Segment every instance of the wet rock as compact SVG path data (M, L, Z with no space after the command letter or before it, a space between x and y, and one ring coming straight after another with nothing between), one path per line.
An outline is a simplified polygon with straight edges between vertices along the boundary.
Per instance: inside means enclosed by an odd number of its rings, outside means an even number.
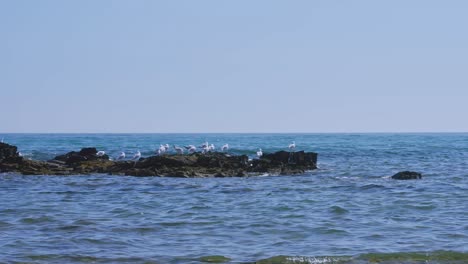
M231 261L231 259L227 257L219 255L215 255L211 256L204 256L199 258L198 260L203 263L223 263Z
M316 168L317 158L317 153L300 151L294 152L279 151L274 153L268 154L264 154L261 159L271 160L270 161L275 164L281 163L282 164L292 164L292 165Z
M317 168L317 153L300 151L294 152L279 151L277 152L268 154L264 154L260 159L252 161L250 170L248 171L255 172L261 172L273 174L288 175L301 174L308 170L312 170Z
M4 143L0 143L0 161L7 160L15 159L19 158L19 153L18 155L17 147Z
M97 148L84 148L77 152L73 151L56 157L48 162L42 161L24 160L18 156L16 146L0 148L3 159L0 163L0 171L11 171L29 175L67 175L80 174L103 173L114 175L180 177L241 177L259 175L266 173L280 175L302 174L307 170L316 169L317 153L307 153L303 151L295 152L288 152L282 151L265 155L260 159L249 160L247 155L229 155L217 152L204 154L198 153L187 155L165 155L142 158L137 161L111 161L107 155L97 156Z
M392 179L401 180L407 180L418 179L422 179L422 174L417 172L409 171L403 171L397 173L391 177Z
M67 175L72 173L73 169L68 167L52 163L45 162L19 158L13 162L11 159L7 161L0 162L0 171L5 172L15 172L20 173L24 175Z
M14 146L4 143L0 143L0 172L7 172L16 171L19 169L20 165L23 161L23 158L19 156L16 145Z
M96 148L84 148L79 151L80 152L74 152L76 151L69 152L63 155L55 156L54 160L62 161L66 163L67 164L73 164L88 161L105 160L109 160L109 156L108 155L98 156L96 155L98 151L97 150Z

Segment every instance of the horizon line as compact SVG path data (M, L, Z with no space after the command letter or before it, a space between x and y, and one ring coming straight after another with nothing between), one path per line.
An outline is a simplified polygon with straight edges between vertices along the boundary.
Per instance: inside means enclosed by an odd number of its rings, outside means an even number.
M356 131L347 132L337 131L329 131L325 132L0 132L0 135L5 134L435 134L433 133L447 134L468 133L468 131L368 131L364 132Z

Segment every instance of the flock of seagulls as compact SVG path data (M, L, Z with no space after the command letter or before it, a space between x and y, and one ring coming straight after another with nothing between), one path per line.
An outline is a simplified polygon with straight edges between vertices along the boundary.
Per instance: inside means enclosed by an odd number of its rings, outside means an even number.
M186 150L189 153L193 153L197 151L197 149L201 149L201 153L206 154L206 153L215 151L216 147L212 144L206 142L197 147L194 145L189 145L181 147L173 144L174 153L181 155L185 153ZM169 144L161 144L155 152L158 155L162 155L170 150ZM140 150L137 150L132 159L133 160L138 160L142 157ZM116 157L116 160L125 160L126 156L126 153L122 151L119 156ZM230 149L228 144L224 144L221 148L221 152L226 152ZM290 151L294 151L296 147L294 140L288 147ZM259 158L263 156L263 152L260 147L256 153L256 156ZM98 151L95 156L101 157L105 155L105 151Z
M209 142L205 142L197 148L195 145L189 145L182 147L176 146L178 145L173 145L173 148L176 153L180 155L184 154L185 150L189 153L196 153L197 149L201 149L201 152L204 154L215 151L216 147L212 144L207 143ZM169 144L161 144L159 148L155 151L157 155L162 155L167 152L170 148ZM132 159L133 160L138 160L142 157L140 150L137 150ZM125 160L126 156L126 153L122 151L118 157L116 157L116 160ZM221 148L221 152L226 152L230 149L228 144L224 144ZM293 141L288 147L290 151L294 151L296 147L295 141ZM263 152L260 147L256 153L256 156L259 158L263 156ZM105 151L98 151L95 156L101 157L105 155ZM4 143L4 137L0 141L2 143ZM19 151L19 155L22 156L22 155Z

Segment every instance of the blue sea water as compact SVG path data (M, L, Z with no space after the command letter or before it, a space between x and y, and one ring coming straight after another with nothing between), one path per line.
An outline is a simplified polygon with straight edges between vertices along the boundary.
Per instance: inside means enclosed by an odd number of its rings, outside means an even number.
M138 149L145 156L152 155L159 144L182 145L209 142L219 147L228 142L232 153L254 155L258 148L262 148L264 153L285 149L291 141L295 141L298 150L319 152L319 169L295 176L273 176L234 178L173 178L96 175L54 176L24 176L12 174L0 174L0 263L20 262L25 263L201 263L223 257L230 263L251 262L282 255L291 256L280 263L370 263L375 252L380 258L391 256L390 263L468 263L468 134L427 134L1 134L5 142L16 145L25 157L46 160L63 153L85 147L94 146L115 157L123 150L130 156ZM423 173L423 180L397 181L388 177L401 170L413 170ZM418 257L409 252L423 252Z

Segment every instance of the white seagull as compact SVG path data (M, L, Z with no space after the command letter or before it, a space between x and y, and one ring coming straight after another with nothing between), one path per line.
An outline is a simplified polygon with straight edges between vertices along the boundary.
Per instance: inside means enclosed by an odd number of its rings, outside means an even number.
M184 153L184 149L175 145L174 146L174 150L175 150L177 154L183 154Z
M215 149L215 148L214 144L210 144L212 145L208 146L209 151L214 151Z
M20 152L18 152L18 156L21 157L23 157L23 154Z
M169 144L166 144L164 145L165 151L168 151L170 147Z
M105 155L105 151L98 151L96 154L96 156L101 157Z
M188 150L188 152L192 153L196 151L197 147L196 149L196 146L192 145L189 145L184 147Z
M139 160L141 157L141 153L138 149L137 151L133 157L133 160Z
M205 154L209 152L210 150L210 146L207 145L203 147L202 153Z
M256 153L258 158L259 158L264 155L263 154L263 153L261 148L259 148L259 149Z
M290 151L294 151L294 150L296 147L295 141L294 141L290 144L289 145L289 149Z
M157 154L160 155L161 155L166 152L166 149L164 145L160 145L159 149L157 150Z
M208 142L206 142L204 143L199 147L203 149L205 148L210 146L209 145Z
M119 156L118 155L117 160L120 160L125 159L126 155L125 152L121 152Z
M228 144L224 144L221 148L221 149L223 152L228 150L229 149L229 145Z

